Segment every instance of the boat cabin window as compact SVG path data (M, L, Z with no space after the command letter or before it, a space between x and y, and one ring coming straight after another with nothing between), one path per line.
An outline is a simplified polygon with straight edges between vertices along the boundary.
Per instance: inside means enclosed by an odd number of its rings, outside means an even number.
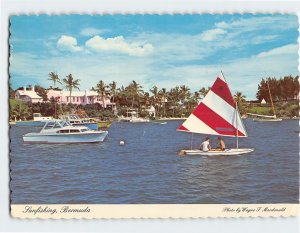
M88 129L84 129L86 128L82 129L81 128L81 132L84 132L90 130Z
M72 129L71 128L70 133L75 133L80 132L79 129Z
M69 133L69 130L58 130L60 131L56 131L59 133Z

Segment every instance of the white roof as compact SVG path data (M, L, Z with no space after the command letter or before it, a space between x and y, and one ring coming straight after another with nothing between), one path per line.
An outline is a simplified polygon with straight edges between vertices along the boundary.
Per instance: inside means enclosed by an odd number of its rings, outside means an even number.
M33 99L42 99L42 97L38 95L37 94L37 93L31 90L23 91L25 90L19 90L16 92L20 94L18 95L26 95Z
M71 96L72 97L81 97L85 96L85 91L72 91ZM51 90L52 93L56 93L57 95L68 96L69 96L69 91L65 90L60 91L56 90ZM95 91L86 91L86 95L89 96L98 96L98 93Z

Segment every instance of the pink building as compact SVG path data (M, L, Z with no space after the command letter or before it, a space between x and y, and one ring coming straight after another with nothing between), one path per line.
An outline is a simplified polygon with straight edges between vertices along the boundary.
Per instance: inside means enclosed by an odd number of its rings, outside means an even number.
M43 98L36 93L34 87L31 88L30 87L28 91L25 86L23 89L24 90L17 90L15 94L15 99L20 100L25 102L29 102L34 103L43 102Z
M86 91L88 90L82 91L72 91L71 98L69 91L61 90L61 91L49 89L47 93L47 96L49 100L53 97L54 98L60 103L68 104L69 103L81 105L92 104L99 103L102 107L103 103L102 98L100 97L96 91ZM111 97L108 93L104 98L104 108L105 108L109 107L116 111L116 104L111 102Z

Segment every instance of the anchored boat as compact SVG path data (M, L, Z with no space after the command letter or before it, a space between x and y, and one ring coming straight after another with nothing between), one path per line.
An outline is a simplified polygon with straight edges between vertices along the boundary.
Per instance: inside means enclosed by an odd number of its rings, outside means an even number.
M223 151L218 150L204 151L197 149L181 150L179 154L194 155L203 155L207 156L214 155L238 155L252 152L255 149L247 148L239 148L238 141L239 137L247 137L247 133L238 110L237 104L235 102L222 72L220 74L207 94L204 98L187 119L177 129L177 131L213 135L218 135L232 137L236 137L236 148L230 149L226 149Z
M267 82L268 90L270 98L273 114L273 116L265 115L256 114L248 113L246 114L253 116L257 117L258 118L254 118L253 121L262 122L281 122L282 120L282 118L278 118L276 115L276 114L273 102L271 93L268 81Z
M54 119L52 118L54 117L47 116L45 117L43 116L39 113L33 113L33 120L27 121L16 121L15 124L17 126L35 127L40 127L44 126L45 122L47 122Z
M72 143L91 143L102 142L108 134L108 131L95 131L88 128L84 126L73 126L67 121L50 121L45 123L45 124L41 131L37 133L28 133L23 136L23 141L27 143L61 143L65 144Z

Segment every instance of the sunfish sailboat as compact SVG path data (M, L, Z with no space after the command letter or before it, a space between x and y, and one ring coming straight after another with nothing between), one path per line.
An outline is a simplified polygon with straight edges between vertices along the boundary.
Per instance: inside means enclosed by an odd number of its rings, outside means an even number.
M239 113L236 102L235 103L229 88L222 73L217 78L215 82L207 94L198 106L194 110L188 118L176 129L179 131L204 134L236 137L237 146L233 149L225 149L225 151L211 150L213 151L203 151L199 149L182 150L180 153L190 155L238 155L252 152L254 149L246 148L238 148L238 137L247 137L247 133Z

